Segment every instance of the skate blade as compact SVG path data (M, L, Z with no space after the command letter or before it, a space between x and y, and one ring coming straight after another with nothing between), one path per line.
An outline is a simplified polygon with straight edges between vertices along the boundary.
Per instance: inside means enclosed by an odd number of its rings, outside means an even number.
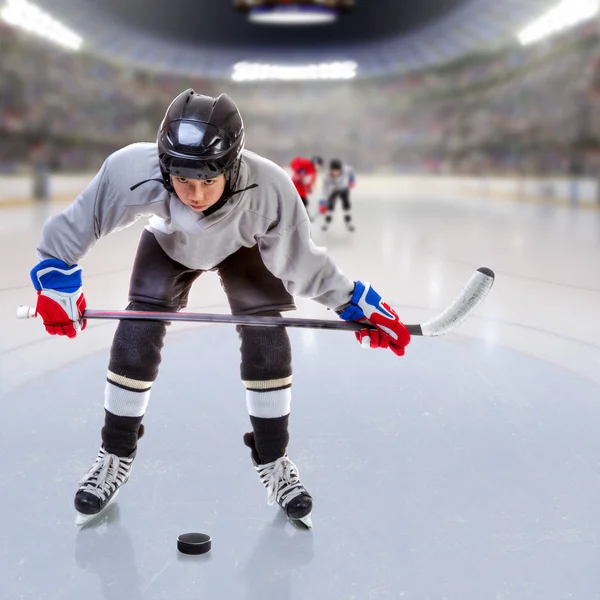
M103 509L99 512L95 514L91 515L80 513L76 511L76 517L75 522L76 526L80 528L96 520L101 518L114 501L118 494L120 490L117 490L115 493Z
M312 529L313 527L312 519L310 514L298 519L290 519L294 525L302 527L302 526L307 529Z

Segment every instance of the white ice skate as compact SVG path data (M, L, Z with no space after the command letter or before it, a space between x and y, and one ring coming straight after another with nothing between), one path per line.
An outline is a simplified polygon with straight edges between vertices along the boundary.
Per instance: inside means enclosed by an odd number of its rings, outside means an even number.
M127 457L120 457L108 453L101 447L94 464L80 482L80 486L75 496L74 504L77 512L76 521L76 526L82 526L97 518L104 513L107 508L117 497L120 487L128 481L133 461L135 457L135 451Z

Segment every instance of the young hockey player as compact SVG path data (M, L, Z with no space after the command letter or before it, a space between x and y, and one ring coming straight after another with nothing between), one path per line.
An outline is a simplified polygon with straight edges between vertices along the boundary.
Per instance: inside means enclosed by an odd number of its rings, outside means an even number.
M292 160L290 164L292 171L292 180L301 199L305 207L308 210L309 197L313 190L319 168L323 165L322 157L316 156L311 159L301 157L297 157Z
M357 331L357 340L373 348L389 348L401 356L411 337L406 328L370 285L349 279L323 250L312 244L308 216L288 175L274 163L245 149L243 121L234 102L225 93L215 98L197 94L191 88L177 96L168 108L158 131L157 143L135 143L111 154L92 181L70 206L46 222L37 250L39 261L30 274L38 295L36 310L49 333L74 338L87 325L82 316L86 303L82 288L82 270L78 263L99 239L134 222L141 216L151 217L141 236L130 281L128 310L178 311L186 307L191 284L205 271L217 271L233 314L280 316L280 312L295 309L293 296L308 297L337 311L342 320L368 322L378 329ZM76 491L74 503L80 525L101 513L129 478L153 384L157 377L167 322L120 320L110 352L104 400L105 416L98 456ZM243 435L257 472L268 493L269 504L277 502L289 518L309 524L313 501L286 452L291 398L292 364L290 343L285 327L240 326L241 372L252 431Z
M355 178L353 169L349 165L343 164L341 160L337 159L331 159L329 167L329 171L324 180L323 189L327 202L325 216L325 222L322 227L323 232L327 230L332 220L332 214L335 208L337 197L341 199L343 209L345 214L344 220L349 231L354 231L351 214L350 191L355 185Z

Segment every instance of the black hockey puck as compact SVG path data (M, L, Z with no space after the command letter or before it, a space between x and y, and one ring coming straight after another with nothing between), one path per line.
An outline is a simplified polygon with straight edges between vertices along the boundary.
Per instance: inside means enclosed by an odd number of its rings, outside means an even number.
M208 534L198 533L186 533L178 536L177 545L178 550L182 553L190 555L197 555L204 554L210 551L211 547L211 538Z

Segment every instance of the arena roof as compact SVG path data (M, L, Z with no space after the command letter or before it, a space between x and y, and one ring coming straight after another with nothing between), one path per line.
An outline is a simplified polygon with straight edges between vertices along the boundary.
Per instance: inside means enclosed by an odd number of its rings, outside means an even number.
M150 4L145 0L105 0L99 3L92 0L37 0L39 4L81 35L88 50L114 60L123 61L149 69L205 77L226 78L231 76L233 65L239 61L272 62L291 64L345 60L355 60L359 66L358 76L373 76L404 72L428 67L453 60L466 54L516 43L517 31L554 4L556 0L441 0L425 2L418 0L359 0L353 14L345 16L334 24L310 28L277 30L247 23L244 16L235 12L230 0L172 0Z

